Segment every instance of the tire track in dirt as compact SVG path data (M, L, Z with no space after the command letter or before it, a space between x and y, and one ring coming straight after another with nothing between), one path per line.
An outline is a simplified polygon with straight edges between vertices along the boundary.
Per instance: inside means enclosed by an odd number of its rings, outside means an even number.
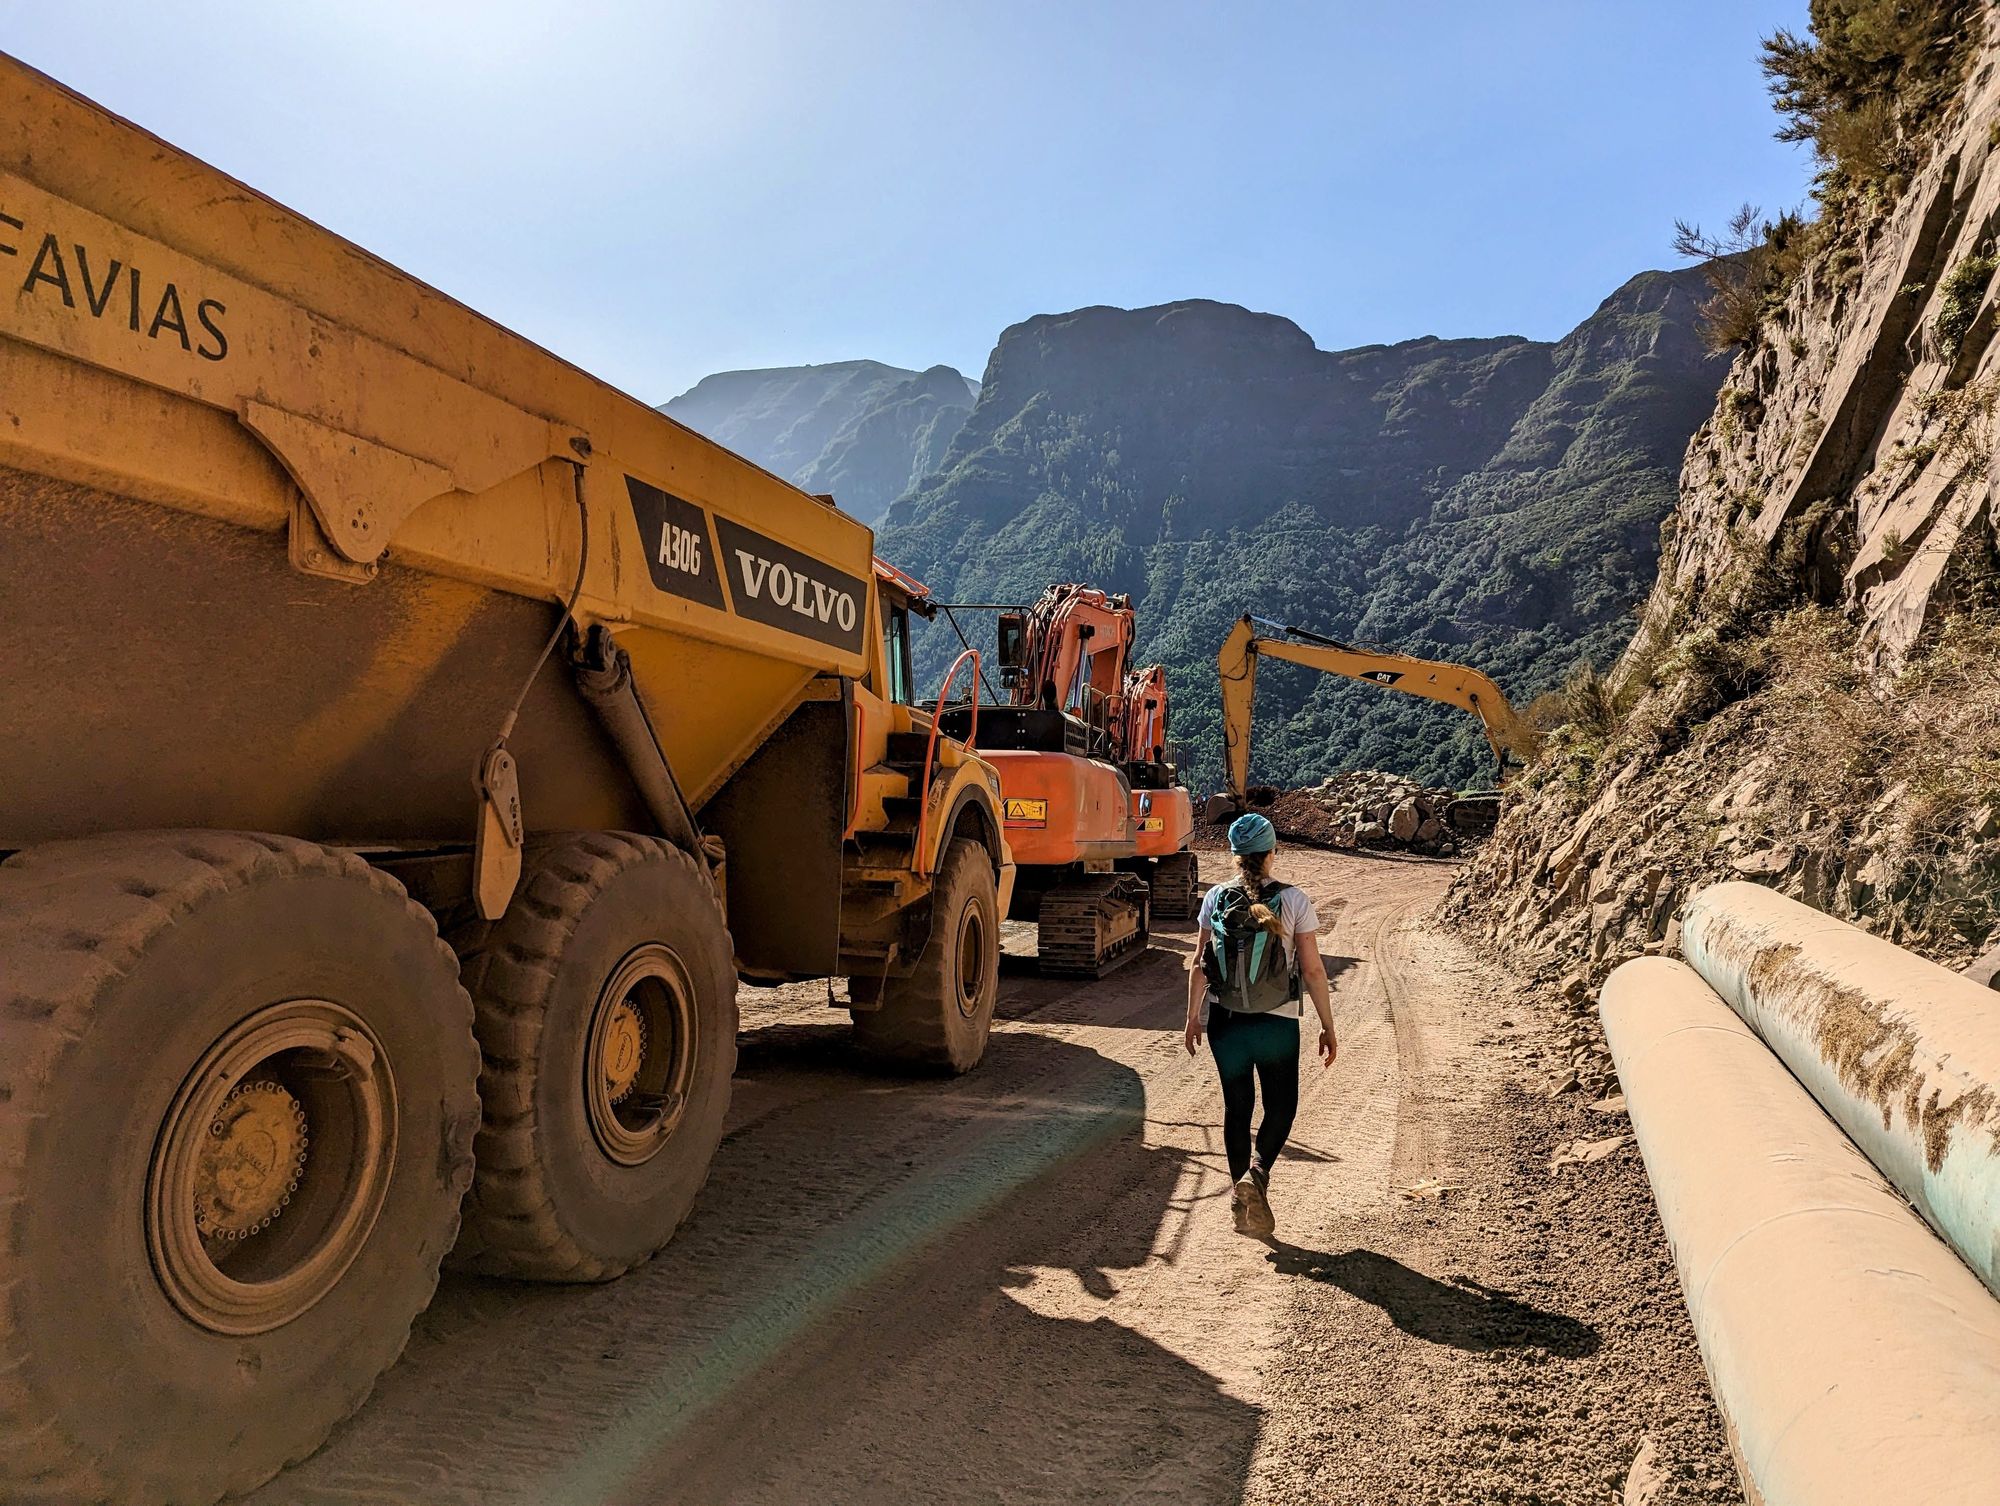
M1419 907L1412 903L1384 908L1372 931L1370 948L1379 977L1385 1005L1395 1034L1398 1064L1398 1097L1392 1174L1402 1186L1410 1184L1430 1169L1434 1158L1434 1129L1428 1109L1428 1057L1424 1034L1415 1017L1416 1002L1402 949L1406 941L1402 934L1416 919Z

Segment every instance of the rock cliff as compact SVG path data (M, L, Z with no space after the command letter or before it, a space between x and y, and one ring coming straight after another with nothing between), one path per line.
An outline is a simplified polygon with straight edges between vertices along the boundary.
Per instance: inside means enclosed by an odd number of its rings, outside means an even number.
M1030 319L1000 336L975 407L941 468L887 515L880 548L946 598L1030 601L1046 581L1075 578L1133 594L1140 608L1141 654L1166 664L1176 707L1174 733L1199 784L1218 781L1220 736L1214 654L1229 624L1246 609L1330 634L1478 664L1521 699L1554 685L1580 656L1607 665L1624 645L1655 567L1659 524L1674 503L1674 473L1688 435L1710 409L1727 361L1707 354L1696 333L1699 271L1635 276L1562 340L1432 338L1324 352L1291 320L1200 299L1135 310L1096 307ZM1434 784L1490 780L1490 760L1475 724L1449 709L1274 664L1260 680L1253 779L1293 786L1353 767L1382 767ZM936 628L925 661L928 673L957 641Z
M1995 505L1995 418L2000 376L1994 277L2000 211L2000 51L1973 33L1978 7L1961 7L1926 44L1936 104L1907 112L1909 64L1886 75L1903 93L1853 94L1847 117L1871 110L1905 154L1855 168L1850 141L1821 129L1823 212L1815 225L1784 227L1794 265L1774 276L1712 412L1689 443L1654 585L1637 635L1607 680L1578 679L1564 695L1560 725L1491 843L1457 886L1452 905L1508 948L1592 978L1637 951L1674 949L1679 907L1695 887L1729 876L1765 882L1936 957L1958 963L1993 941L2000 904L2000 548Z

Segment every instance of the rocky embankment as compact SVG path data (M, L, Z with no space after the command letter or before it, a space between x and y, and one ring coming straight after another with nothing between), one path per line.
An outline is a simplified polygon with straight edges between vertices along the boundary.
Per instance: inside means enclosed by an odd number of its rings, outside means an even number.
M1819 223L1791 231L1799 263L1770 288L1715 408L1688 447L1677 510L1664 529L1661 567L1638 634L1609 677L1580 676L1564 694L1566 717L1518 788L1497 832L1458 881L1447 908L1575 999L1627 956L1676 949L1680 906L1700 886L1731 877L1765 883L1954 967L1974 964L2000 937L2000 543L1994 502L1996 407L2000 407L1996 240L2000 226L2000 55L1990 39L1964 47L1956 95L1926 118L1930 144L1913 170L1829 199Z

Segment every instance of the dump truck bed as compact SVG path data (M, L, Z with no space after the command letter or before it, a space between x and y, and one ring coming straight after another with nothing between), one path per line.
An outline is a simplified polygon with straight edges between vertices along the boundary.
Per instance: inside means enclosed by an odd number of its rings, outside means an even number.
M0 849L116 828L223 825L353 845L464 840L476 767L575 587L581 621L604 624L630 656L634 685L686 795L698 809L795 708L817 677L861 676L872 631L868 528L12 59L0 58L0 631L13 653L0 713ZM546 672L529 696L513 739L530 829L645 826L635 786L572 690Z

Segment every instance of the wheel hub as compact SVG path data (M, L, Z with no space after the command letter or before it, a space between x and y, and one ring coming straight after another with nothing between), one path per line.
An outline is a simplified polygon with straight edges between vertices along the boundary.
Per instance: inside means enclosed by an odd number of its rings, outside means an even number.
M961 1014L969 1019L977 1013L984 988L987 963L985 929L983 918L977 904L968 903L961 917L957 950L958 970L957 1006Z
M306 1313L333 1289L362 1250L386 1200L398 1137L394 1077L380 1042L356 1014L332 1000L296 999L264 1006L224 1033L197 1061L166 1112L153 1148L147 1183L146 1234L155 1274L165 1295L187 1319L212 1332L236 1337L268 1332Z
M647 1046L647 1031L644 1017L628 995L614 1006L607 1019L601 1041L601 1065L608 1098L613 1105L623 1104L632 1093L645 1059Z
M304 1107L279 1083L267 1079L237 1084L210 1124L207 1141L197 1153L193 1177L194 1219L204 1238L235 1241L268 1228L290 1202L306 1170L309 1142Z

